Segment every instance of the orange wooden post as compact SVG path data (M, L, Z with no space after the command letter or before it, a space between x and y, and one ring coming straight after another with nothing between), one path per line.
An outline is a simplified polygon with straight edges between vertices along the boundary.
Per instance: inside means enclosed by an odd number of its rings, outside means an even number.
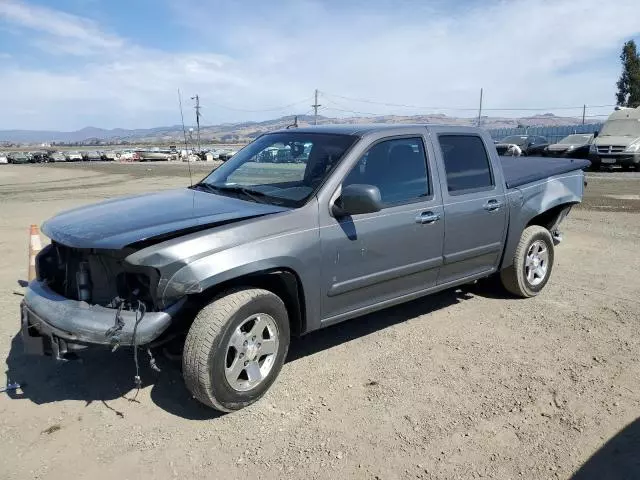
M42 248L38 225L32 224L30 227L29 255L28 281L30 282L36 278L36 273L35 262L36 256Z

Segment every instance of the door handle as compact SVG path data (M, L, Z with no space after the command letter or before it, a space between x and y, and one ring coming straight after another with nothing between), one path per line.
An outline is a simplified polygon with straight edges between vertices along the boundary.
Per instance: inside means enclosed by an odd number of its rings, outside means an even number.
M493 199L488 201L488 202L483 205L484 209L491 212L491 211L495 211L500 209L501 208L503 204L497 200Z
M428 212L423 212L417 215L416 218L416 223L423 224L431 224L437 222L441 218L439 214L434 213L430 211L426 211Z

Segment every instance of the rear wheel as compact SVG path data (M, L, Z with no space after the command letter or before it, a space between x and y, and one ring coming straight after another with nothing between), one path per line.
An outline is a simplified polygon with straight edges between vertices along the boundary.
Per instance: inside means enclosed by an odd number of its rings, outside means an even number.
M194 397L206 405L225 412L241 409L262 397L275 380L283 364L288 351L290 334L288 314L283 301L273 293L262 289L240 289L231 291L215 299L200 311L189 330L185 343L183 358L183 374L186 385Z
M550 232L544 227L534 225L526 228L523 232L515 252L512 265L501 271L501 282L508 291L517 296L525 298L536 296L544 288L551 274L554 260L554 245Z

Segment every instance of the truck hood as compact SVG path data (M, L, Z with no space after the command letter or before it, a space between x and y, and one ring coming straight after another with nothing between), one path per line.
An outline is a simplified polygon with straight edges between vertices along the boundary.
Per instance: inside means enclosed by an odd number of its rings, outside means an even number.
M611 136L605 135L603 136L599 136L593 141L597 145L608 145L627 146L639 140L640 140L640 137L626 136Z
M190 189L180 189L115 199L63 212L45 222L42 226L43 233L56 242L75 248L91 248L120 249L131 244L182 232L191 232L195 229L213 227L220 224L289 210L284 207L267 204L262 204Z

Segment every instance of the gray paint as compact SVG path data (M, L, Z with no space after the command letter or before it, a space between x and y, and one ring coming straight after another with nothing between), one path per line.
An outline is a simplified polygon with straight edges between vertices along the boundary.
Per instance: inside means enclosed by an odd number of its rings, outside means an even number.
M77 248L92 248L121 249L127 245L177 231L232 221L244 218L287 210L274 205L259 204L228 197L213 195L200 191L182 188L168 191L115 199L63 212L42 224L43 233L62 244Z
M45 320L49 326L56 330L57 336L73 342L109 345L112 339L106 335L107 330L114 325L115 317L113 309L67 299L54 292L41 282L31 281L25 294L24 305L29 312L31 321ZM159 312L147 312L137 328L136 333L136 343L142 345L150 342L161 334L169 325L184 303L180 301L167 310ZM122 329L117 336L121 345L132 345L134 325L137 317L135 312L122 310L121 315L124 324Z
M274 269L293 271L299 279L304 293L307 331L485 276L509 265L522 230L533 217L555 206L580 202L583 191L583 172L578 170L506 190L499 158L488 134L475 128L415 125L349 126L311 127L307 130L356 135L361 137L310 201L303 207L290 210L184 190L182 194L174 192L108 203L129 212L120 222L98 209L100 222L91 223L90 215L97 213L90 207L48 222L46 232L58 240L73 239L85 247L128 244L187 223L196 225L231 217L235 222L205 229L144 248L127 257L128 263L156 268L161 276L158 291L165 306L239 276ZM415 202L385 208L379 212L338 219L331 214L332 203L339 196L342 180L372 144L382 139L403 136L422 137L427 155L432 196ZM437 134L479 134L489 153L495 185L490 189L465 195L449 195L445 183L446 176ZM149 224L137 229L134 212L141 205L157 209L157 203L168 206L165 195L173 199L198 199L198 213L190 213L185 203L167 218L161 218L157 227ZM82 223L101 230L100 239L94 231L82 235L77 224ZM423 213L440 218L431 224L418 221ZM491 211L484 208L488 201L500 202L500 207Z

